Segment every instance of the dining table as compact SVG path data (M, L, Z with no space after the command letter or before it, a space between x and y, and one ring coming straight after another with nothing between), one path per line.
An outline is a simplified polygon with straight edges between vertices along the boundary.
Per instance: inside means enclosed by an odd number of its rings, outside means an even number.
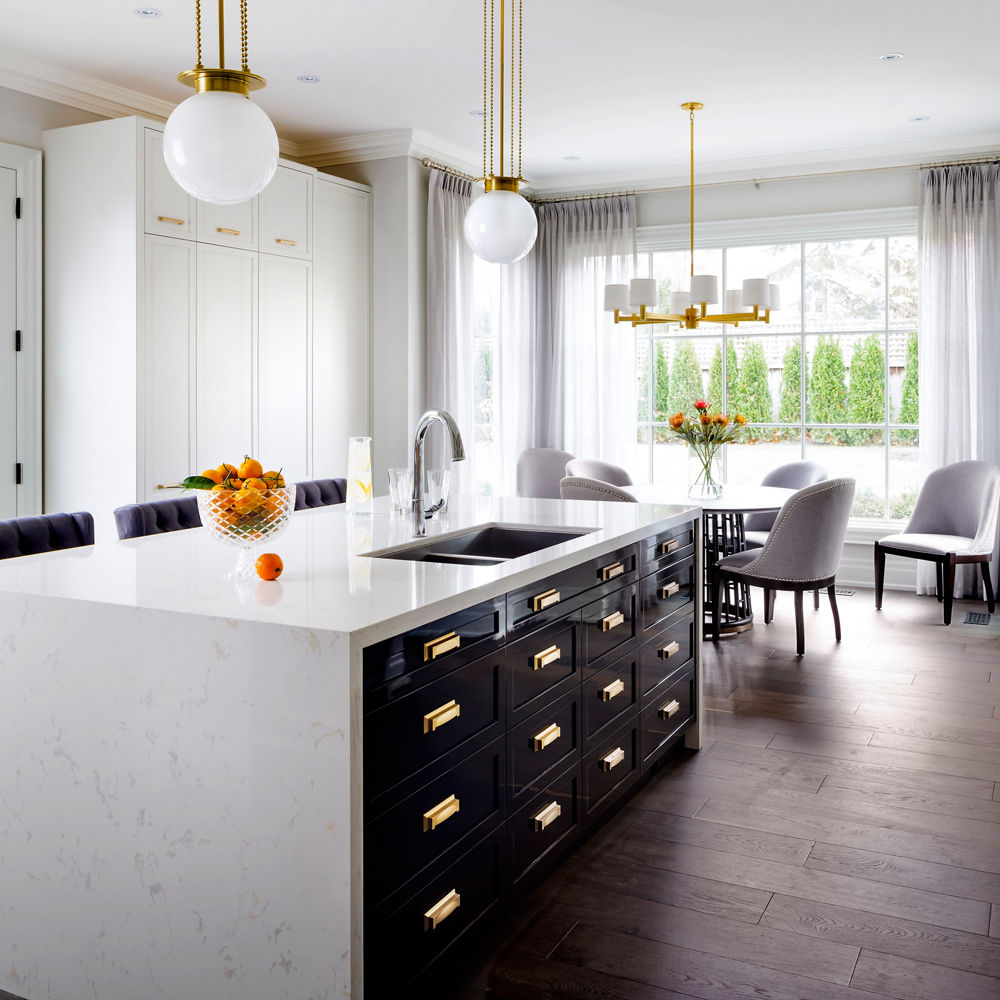
M744 522L745 515L757 513L776 513L796 491L788 488L754 485L727 485L720 496L698 499L688 497L680 492L675 485L663 483L629 485L623 488L640 502L655 503L696 503L702 507L704 556L703 565L704 617L706 637L710 633L715 611L710 579L711 567L722 557L747 549ZM734 580L725 580L723 584L720 613L720 633L726 635L738 634L752 627L753 615L749 584Z

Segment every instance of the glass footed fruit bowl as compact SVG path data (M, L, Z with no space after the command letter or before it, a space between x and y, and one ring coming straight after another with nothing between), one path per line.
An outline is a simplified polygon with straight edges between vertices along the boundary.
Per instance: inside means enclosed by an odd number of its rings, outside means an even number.
M227 575L227 579L247 579L254 574L253 548L277 536L285 529L294 506L296 489L294 485L270 488L265 491L225 489L199 490L196 494L201 521L216 539L242 548L234 571Z

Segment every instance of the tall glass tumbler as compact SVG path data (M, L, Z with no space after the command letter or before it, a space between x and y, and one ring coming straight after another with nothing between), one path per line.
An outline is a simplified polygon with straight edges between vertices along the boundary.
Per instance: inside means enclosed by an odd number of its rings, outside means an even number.
M349 514L370 515L373 511L372 456L372 439L368 437L351 437L349 440L347 478L347 510Z

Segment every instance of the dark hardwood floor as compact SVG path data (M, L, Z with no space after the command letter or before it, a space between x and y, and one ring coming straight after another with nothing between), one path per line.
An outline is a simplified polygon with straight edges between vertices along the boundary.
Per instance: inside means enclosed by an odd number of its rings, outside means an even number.
M652 1000L743 997L794 1000L999 1000L1000 991L1000 614L987 626L962 625L967 610L986 610L976 602L956 602L954 624L945 628L939 603L892 592L878 613L870 590L839 599L845 640L836 646L829 607L806 611L806 656L796 658L792 600L779 594L775 622L730 639L706 645L704 749L679 756L535 892L504 917L461 974L460 998Z

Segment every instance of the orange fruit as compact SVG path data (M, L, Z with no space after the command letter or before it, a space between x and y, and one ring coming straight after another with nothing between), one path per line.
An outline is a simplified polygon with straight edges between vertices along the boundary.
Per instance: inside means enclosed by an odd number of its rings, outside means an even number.
M261 478L249 478L244 481L243 488L262 492L266 492L268 488L267 483Z
M240 466L237 473L240 478L245 479L257 478L261 476L263 472L263 468L260 462L248 456L244 456L244 460Z
M226 485L224 485L221 481L212 487L212 491L228 491L231 489Z
M207 469L201 473L202 477L212 480L213 483L218 484L222 482L223 474L217 469Z
M259 495L256 491L248 490L241 490L236 495L234 499L233 506L236 511L243 514L251 513L257 509L261 503L261 499Z
M280 471L267 471L260 477L272 488L284 488L286 484L283 476Z
M217 470L222 477L224 479L230 476L235 476L237 473L237 467L227 463L221 463Z
M256 570L259 576L265 580L276 580L281 574L283 570L283 564L281 558L277 554L271 553L264 553L256 559Z

